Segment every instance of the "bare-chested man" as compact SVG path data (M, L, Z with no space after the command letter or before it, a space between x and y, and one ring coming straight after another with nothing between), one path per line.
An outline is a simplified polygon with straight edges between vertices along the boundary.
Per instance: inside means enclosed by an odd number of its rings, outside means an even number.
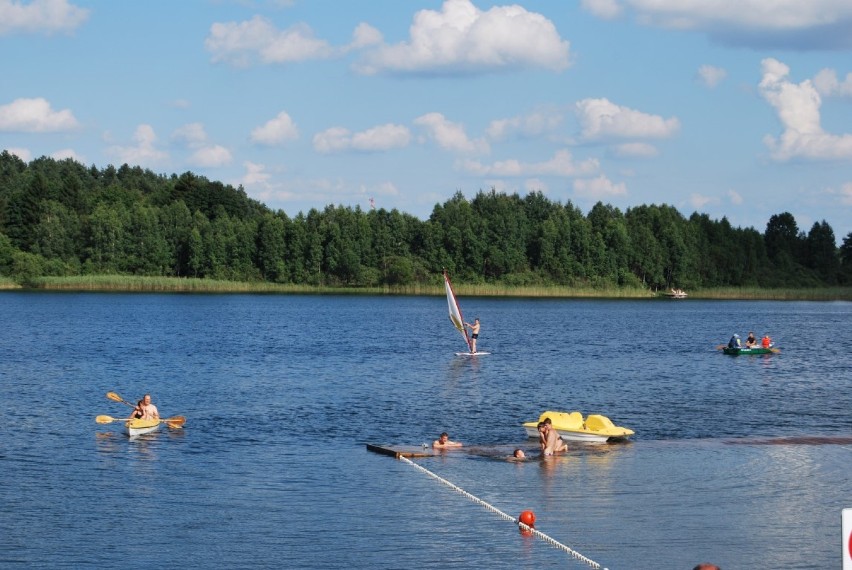
M553 428L550 418L545 418L541 423L539 429L543 456L553 455L558 452L562 452L567 451L567 446L560 436L556 429Z
M471 353L475 354L477 351L476 347L477 343L478 336L480 331L480 327L481 327L479 318L475 318L474 323L472 324L464 322L466 326L471 329Z
M449 436L447 432L440 433L439 439L433 442L433 448L440 448L461 447L463 444L459 442L450 441Z
M142 400L139 401L132 416L143 419L159 419L159 415L157 407L151 403L151 398L150 394L145 394Z

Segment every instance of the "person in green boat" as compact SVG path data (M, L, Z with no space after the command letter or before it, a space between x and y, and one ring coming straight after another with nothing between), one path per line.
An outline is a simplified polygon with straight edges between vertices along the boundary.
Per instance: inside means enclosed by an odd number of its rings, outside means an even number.
M728 348L740 348L741 344L739 335L735 333L730 339L728 344Z
M745 342L745 346L748 348L754 348L758 346L758 342L754 335L754 334L755 333L750 331L747 338Z

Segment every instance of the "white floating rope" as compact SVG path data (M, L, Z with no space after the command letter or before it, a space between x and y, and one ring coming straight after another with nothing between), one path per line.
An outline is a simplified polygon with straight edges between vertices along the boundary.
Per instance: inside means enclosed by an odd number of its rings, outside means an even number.
M422 466L399 454L398 459L405 462L440 482L474 502L495 513L505 520L515 523L523 530L530 533L548 543L556 548L564 551L575 559L583 562L593 568L600 570L608 570L596 562L563 544L551 537L527 525L516 518L511 516L436 474Z

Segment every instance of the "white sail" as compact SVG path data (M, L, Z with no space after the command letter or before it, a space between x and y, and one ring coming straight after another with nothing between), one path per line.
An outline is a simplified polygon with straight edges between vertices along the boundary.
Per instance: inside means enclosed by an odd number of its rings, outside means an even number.
M449 313L449 317L454 326L462 335L467 345L469 352L471 349L471 342L466 328L465 327L460 307L458 303L451 285L447 272L444 270L443 277L444 275L445 287L447 297Z

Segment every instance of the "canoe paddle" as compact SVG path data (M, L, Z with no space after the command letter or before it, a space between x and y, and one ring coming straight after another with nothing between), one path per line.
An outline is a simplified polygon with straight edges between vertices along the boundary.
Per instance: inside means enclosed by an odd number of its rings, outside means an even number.
M185 416L177 416L158 420L162 423L164 423L169 427L175 429L181 429L186 420ZM96 422L100 424L107 424L118 421L129 421L135 418L116 418L106 415L98 415L96 418Z
M107 398L113 401L119 402L129 406L135 408L136 406L126 401L120 397L117 393L113 392L108 392L106 395Z

